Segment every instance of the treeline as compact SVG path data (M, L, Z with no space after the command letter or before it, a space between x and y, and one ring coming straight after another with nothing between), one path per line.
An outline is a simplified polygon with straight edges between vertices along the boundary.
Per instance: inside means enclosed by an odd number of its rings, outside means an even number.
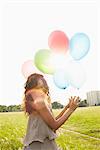
M84 100L80 102L79 107L83 107L92 106L100 106L100 103L97 104L96 102L94 105L89 105L89 104L85 98Z
M9 105L11 106L0 105L0 112L18 112L23 111L22 108L22 106L20 105ZM60 109L64 107L65 106L60 103L56 101L57 102L53 102L52 104L52 108L55 109ZM89 106L87 102L87 100L84 100L80 102L79 107L85 107Z
M57 102L53 102L52 104L52 108L55 109L59 109L64 107L64 105L62 105L62 104ZM80 102L79 107L86 107L90 105L88 104L86 99L84 99L84 100Z
M18 112L22 111L21 105L9 105L11 106L0 105L0 112Z
M18 112L23 111L22 106L20 105L12 105L8 106L4 105L0 105L0 112ZM53 102L52 104L52 108L55 109L59 109L65 107L63 105L57 102Z

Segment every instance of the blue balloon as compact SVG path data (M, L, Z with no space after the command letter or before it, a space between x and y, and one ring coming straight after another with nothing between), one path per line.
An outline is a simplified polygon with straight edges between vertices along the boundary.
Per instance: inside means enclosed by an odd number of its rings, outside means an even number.
M75 60L79 60L83 58L88 52L90 47L90 41L88 36L84 33L77 33L71 38L70 43L70 53L71 55Z
M67 81L66 75L64 71L60 70L58 72L57 70L54 74L53 79L56 86L61 89L66 89L69 85Z

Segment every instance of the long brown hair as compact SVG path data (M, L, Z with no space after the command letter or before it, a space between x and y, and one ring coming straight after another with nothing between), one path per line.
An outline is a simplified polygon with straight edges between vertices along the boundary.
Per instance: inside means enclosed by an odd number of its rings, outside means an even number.
M25 114L29 114L28 115L32 113L33 112L33 108L32 107L31 102L34 101L31 95L32 94L27 94L28 91L34 89L42 89L43 92L48 95L48 102L50 103L49 88L46 81L43 76L43 75L35 73L33 74L31 74L28 78L25 84L25 88L24 86L25 90L24 95L23 105L23 108L25 112Z

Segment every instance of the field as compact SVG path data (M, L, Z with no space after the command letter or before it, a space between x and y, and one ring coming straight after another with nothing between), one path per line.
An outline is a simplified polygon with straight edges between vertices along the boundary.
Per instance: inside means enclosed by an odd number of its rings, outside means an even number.
M57 143L62 149L63 150L100 150L100 108L98 105L97 107L93 107L79 108L75 111L65 124L58 130L57 135L58 133L58 138L56 139ZM0 150L21 150L23 145L22 144L22 139L24 136L26 128L27 120L23 112L19 112L17 113L0 113ZM57 110L53 112L56 114L61 110Z

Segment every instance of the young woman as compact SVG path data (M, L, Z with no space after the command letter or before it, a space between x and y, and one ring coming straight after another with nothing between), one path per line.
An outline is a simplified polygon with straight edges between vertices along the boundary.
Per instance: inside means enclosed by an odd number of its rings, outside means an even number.
M42 75L38 74L33 74L28 77L25 87L25 92L24 105L25 113L27 113L29 117L28 120L27 129L25 137L23 142L24 146L24 150L58 150L57 143L56 145L55 139L57 136L55 131L62 126L72 113L74 112L78 105L79 99L79 97L71 97L70 100L69 104L67 105L57 117L54 117L53 112L52 114L51 102L49 94L49 88L46 81Z

